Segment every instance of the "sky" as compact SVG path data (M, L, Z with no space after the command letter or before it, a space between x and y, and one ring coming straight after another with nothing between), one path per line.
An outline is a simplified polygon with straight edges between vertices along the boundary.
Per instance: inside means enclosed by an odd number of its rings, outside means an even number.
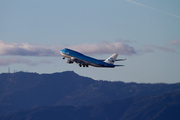
M20 71L41 73L39 74L47 73L51 74L51 73L67 71L73 71L79 75L92 78L96 80L121 81L126 82L149 83L176 83L180 82L180 0L115 0L111 1L107 0L93 0L89 1L79 0L55 0L51 1L47 0L31 0L27 1L21 0L16 1L12 0L0 0L0 73L7 73L9 68L11 73ZM76 64L67 64L58 51L66 47L72 49L97 59L105 59L114 53L119 54L118 59L127 58L127 61L121 61L114 63L117 64L124 65L123 67L109 68L97 68L95 67L81 68Z

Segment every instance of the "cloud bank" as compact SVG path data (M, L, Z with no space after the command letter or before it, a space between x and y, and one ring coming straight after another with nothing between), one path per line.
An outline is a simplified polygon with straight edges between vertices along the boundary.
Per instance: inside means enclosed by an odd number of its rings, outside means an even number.
M34 45L27 43L8 43L1 41L0 42L0 55L12 55L27 56L57 56L58 54L58 52L56 50L57 48L53 46L49 47L40 45Z
M114 42L104 42L106 41L95 44L84 44L72 46L69 46L69 48L76 50L85 54L110 54L115 53L123 55L131 55L136 53L135 49L132 47L128 45L118 41Z
M60 50L66 47L80 52L84 54L93 55L111 54L116 53L120 55L128 55L141 54L150 52L154 52L156 50L166 52L176 52L173 48L168 47L170 46L180 46L180 40L174 40L169 43L168 46L160 46L148 44L149 45L144 45L143 49L137 50L136 50L131 46L127 44L135 43L135 42L128 40L118 40L114 42L109 42L103 41L99 43L91 44L85 43L87 44L72 45L66 46L48 45L50 46L44 45L35 45L27 43L8 43L1 41L0 42L0 55L3 56L7 56L7 57L11 56L11 58L0 58L0 66L6 66L12 64L21 64L19 63L25 64L31 66L33 66L41 64L51 64L52 62L46 60L40 61L33 61L19 56L33 56L38 57L42 56L57 57L61 57L60 53L59 52Z
M0 66L5 66L13 64L25 64L31 66L33 66L41 64L51 64L52 62L46 60L40 61L33 61L19 56L34 56L38 57L43 56L47 56L52 57L61 56L59 52L61 49L66 48L64 47L70 48L83 53L86 54L96 55L103 54L110 54L117 53L123 55L129 55L136 54L136 52L133 47L130 46L124 43L122 42L124 41L108 42L103 42L92 44L87 44L89 43L77 45L64 46L50 45L49 46L45 45L37 45L26 43L9 43L1 41L0 42L0 55L3 56L7 56L7 58L0 58Z
M67 47L78 51L83 53L90 54L109 54L116 53L124 55L131 55L136 53L133 47L130 46L119 41L113 42L102 42L94 44L84 44L68 46L64 46L50 45L52 46L35 45L27 43L8 43L1 41L0 42L0 55L10 55L27 56L60 56L60 55L59 51L65 47Z

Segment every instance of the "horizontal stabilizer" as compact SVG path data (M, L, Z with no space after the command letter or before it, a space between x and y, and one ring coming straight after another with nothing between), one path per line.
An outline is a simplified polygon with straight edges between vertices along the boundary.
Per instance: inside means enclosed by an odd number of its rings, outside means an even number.
M116 59L116 61L125 61L127 58L123 59Z
M115 67L118 67L123 66L125 65L115 65Z

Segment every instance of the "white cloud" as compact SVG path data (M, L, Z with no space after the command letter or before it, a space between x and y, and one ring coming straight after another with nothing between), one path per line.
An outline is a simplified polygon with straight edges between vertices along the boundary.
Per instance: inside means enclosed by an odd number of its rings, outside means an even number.
M6 43L2 41L0 41L0 55L12 55L27 56L55 56L59 55L59 51L57 47L55 46L51 46L51 47L39 45L34 45L27 43Z
M87 44L89 43L84 44L68 46L62 46L50 45L52 46L35 45L27 43L6 43L2 41L0 41L0 55L11 55L28 56L60 56L60 55L59 51L65 47L71 48L80 52L90 54L109 54L116 53L126 55L131 55L136 53L133 47L130 46L119 41L113 42L103 42L92 44Z
M102 42L94 44L84 44L73 46L69 46L69 48L73 49L86 54L108 54L117 53L123 55L131 55L136 53L133 47L130 46L121 42L117 41L115 42Z

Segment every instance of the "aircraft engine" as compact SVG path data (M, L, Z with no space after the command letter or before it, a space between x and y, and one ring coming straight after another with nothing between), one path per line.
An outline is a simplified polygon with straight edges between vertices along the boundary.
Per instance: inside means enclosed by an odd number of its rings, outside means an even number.
M73 62L72 60L68 59L65 61L70 64L74 63Z

